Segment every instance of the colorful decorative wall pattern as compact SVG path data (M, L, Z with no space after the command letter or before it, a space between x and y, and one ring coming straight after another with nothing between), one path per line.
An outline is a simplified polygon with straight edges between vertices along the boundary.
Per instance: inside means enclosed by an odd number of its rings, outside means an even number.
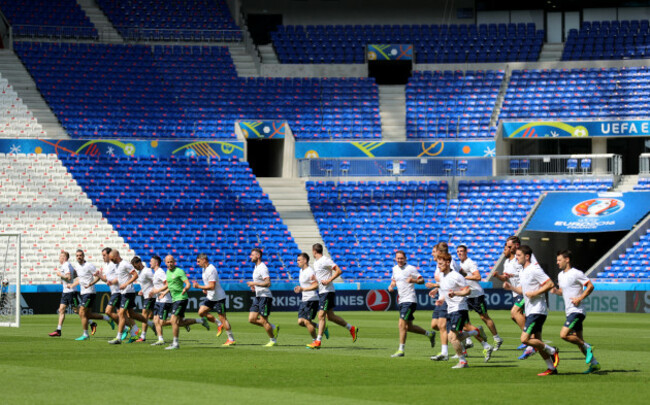
M240 121L236 121L236 125L239 125L244 137L254 139L258 138L261 139L282 139L289 134L288 127L288 123L285 121Z
M408 44L369 44L367 47L367 60L413 60L413 46Z
M350 158L361 157L420 157L424 158L431 157L493 157L496 153L495 140L487 141L436 141L414 142L296 142L295 149L295 157L299 159L308 158L329 158L346 157Z

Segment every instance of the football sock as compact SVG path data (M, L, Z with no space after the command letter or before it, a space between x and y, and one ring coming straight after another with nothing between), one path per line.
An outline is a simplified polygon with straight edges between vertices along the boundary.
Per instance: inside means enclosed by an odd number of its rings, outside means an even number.
M430 331L425 331L425 336L429 337L432 336L432 332Z
M351 330L353 326L351 324L347 323L345 327L347 328L345 329Z
M196 318L195 321L196 323L201 324L203 323L203 319L201 318Z
M227 331L227 335L229 340L233 340L233 341L235 340L234 337L233 333L231 331Z
M546 345L545 344L544 349L547 353L551 355L555 354L555 349L552 347L548 345Z
M546 358L545 361L548 367L548 369L553 370L555 370L555 366L553 364L553 359L551 358Z
M140 336L141 339L144 340L146 339L146 332L143 331Z
M481 342L483 346L484 349L486 349L490 348L490 346L486 341L482 341L484 342Z
M399 351L404 351L405 347L405 344L400 344L399 347Z
M494 334L493 336L494 340L501 340L500 336L498 334Z
M219 319L215 317L215 322L218 327L222 326L223 324Z
M57 326L57 330L60 331L62 330L62 325L60 324Z
M147 323L148 326L152 328L156 327L154 326L156 325L152 322L154 321L148 320Z
M178 337L174 337L173 340L173 345L178 345L179 343Z
M320 342L321 340L322 342L322 335L318 335L316 339L316 340Z
M103 320L109 322L111 321L111 319L108 315L104 314L103 316Z
M478 336L479 334L478 330L470 330L472 331L468 331L464 332L467 336ZM471 340L470 341L471 343Z
M270 338L270 341L275 343L278 341L274 338Z
M441 354L447 356L448 354L448 345L441 345Z
M459 362L461 362L466 363L467 361L465 355L461 354L460 356L459 354Z
M83 336L89 337L87 336L89 336L88 331L87 329L83 331Z

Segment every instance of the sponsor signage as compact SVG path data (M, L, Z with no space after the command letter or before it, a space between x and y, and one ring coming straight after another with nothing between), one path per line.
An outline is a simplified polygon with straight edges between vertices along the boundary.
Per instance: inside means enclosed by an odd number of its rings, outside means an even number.
M517 122L503 122L503 138L577 138L600 137L633 137L640 136L645 137L650 136L650 120L620 120L598 121L569 121L565 122L553 121Z
M603 232L629 230L650 211L650 192L605 193L563 192L561 193L548 193L538 208L525 230L530 231L562 232L567 233L586 232Z
M626 297L626 291L600 291L596 290L581 302L587 313L594 312L607 312L622 313L627 312ZM554 294L548 294L548 305L550 311L565 311L564 298Z

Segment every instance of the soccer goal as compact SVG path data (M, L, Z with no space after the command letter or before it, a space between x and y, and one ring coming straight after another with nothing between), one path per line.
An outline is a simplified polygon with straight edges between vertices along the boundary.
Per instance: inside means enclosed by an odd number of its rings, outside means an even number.
M21 234L0 234L0 327L19 327L21 310L20 299L21 261Z

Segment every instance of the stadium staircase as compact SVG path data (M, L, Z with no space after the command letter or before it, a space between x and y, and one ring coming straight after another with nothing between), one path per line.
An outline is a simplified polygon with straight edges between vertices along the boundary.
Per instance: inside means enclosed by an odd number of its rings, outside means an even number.
M269 64L276 64L280 63L272 44L262 45L258 47L261 57L262 63Z
M625 175L621 177L619 182L616 186L612 191L617 192L622 192L633 191L638 183L639 177L638 175Z
M499 117L507 92L508 86L510 81L511 73L511 69L507 68L504 72L504 76L499 92L495 101L494 107L490 121L490 126L495 128L498 124Z
M131 257L134 253L92 203L56 155L16 154L0 154L0 233L20 233L22 237L22 284L44 284L61 282L55 273L58 266L58 257L62 249L68 251L73 259L75 250L80 249L85 250L87 260L98 266L101 262L101 250L106 247L116 248L127 257Z
M102 42L117 43L122 43L124 42L120 34L115 29L102 10L98 6L95 0L77 0L77 2L95 27L99 33L99 37Z
M406 99L405 92L405 86L401 85L379 85L379 106L381 119L382 137L384 141L406 141L406 108L405 103Z
M558 44L556 43L553 44L545 43L542 48L539 58L539 62L556 62L561 60L564 46L563 42Z
M0 50L0 74L3 78L7 79L8 83L22 100L32 114L32 116L41 127L44 134L34 132L31 134L24 134L19 136L24 137L46 136L49 138L69 138L67 134L39 92L33 79L16 55L10 50ZM8 135L2 135L4 138Z
M237 73L239 77L259 77L259 73L256 67L254 59L256 56L247 51L243 43L236 43L232 44L228 44L228 48Z
M307 199L307 194L303 180L286 178L258 178L259 184L272 202L286 226L296 242L300 250L311 255L312 245L316 243L320 243L325 246Z

